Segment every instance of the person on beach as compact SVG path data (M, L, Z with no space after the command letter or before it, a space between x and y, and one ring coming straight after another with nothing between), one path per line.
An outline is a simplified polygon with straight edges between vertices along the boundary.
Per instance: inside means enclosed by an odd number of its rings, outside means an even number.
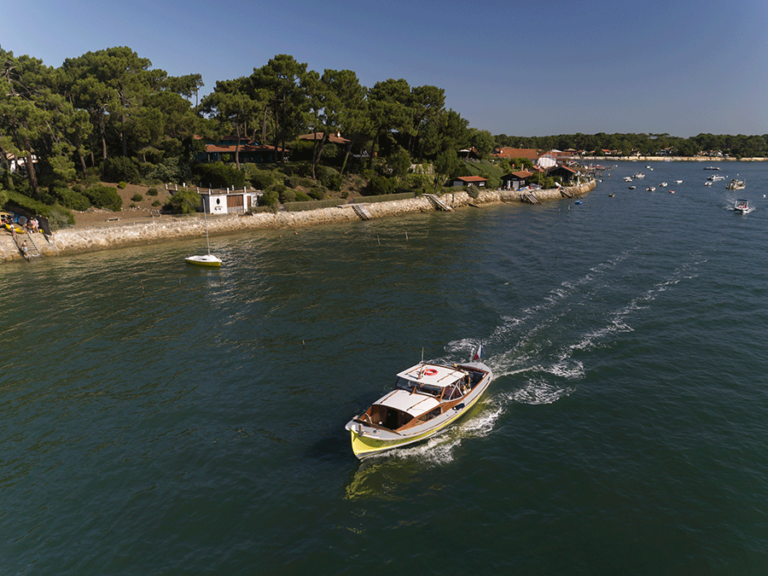
M27 259L29 258L28 251L27 243L25 240L22 244L22 246L23 256Z

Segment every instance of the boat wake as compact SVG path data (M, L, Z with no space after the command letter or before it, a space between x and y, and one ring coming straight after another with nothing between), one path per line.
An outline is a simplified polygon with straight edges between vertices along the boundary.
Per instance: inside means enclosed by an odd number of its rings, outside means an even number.
M589 367L586 352L615 345L623 334L634 332L631 319L651 306L656 298L682 281L696 277L698 267L705 261L698 252L691 254L689 260L627 300L617 306L603 308L601 299L603 292L609 289L625 271L616 269L632 255L631 250L589 270L585 275L575 280L564 282L544 296L540 303L524 309L517 315L505 317L488 338L481 339L487 356L483 360L494 371L494 380L488 393L463 421L423 443L374 456L369 459L382 462L386 459L406 460L417 459L421 464L442 465L453 460L456 450L464 440L486 437L491 434L505 414L513 405L524 404L537 406L552 404L576 392L578 383L587 379ZM479 339L466 338L448 343L445 348L445 356L434 361L447 363L469 358L480 343Z

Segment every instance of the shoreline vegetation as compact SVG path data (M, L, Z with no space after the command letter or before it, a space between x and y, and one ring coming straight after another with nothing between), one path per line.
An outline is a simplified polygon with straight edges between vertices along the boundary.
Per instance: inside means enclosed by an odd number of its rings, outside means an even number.
M404 79L389 78L364 87L353 70L314 70L287 54L278 54L246 77L217 81L208 95L198 93L204 85L200 73L173 77L125 45L68 58L56 69L29 55L16 56L0 47L0 105L0 207L15 223L38 222L48 235L0 240L0 260L90 251L202 235L201 190L226 190L217 196L215 209L249 214L211 219L213 234L265 227L282 227L373 218L442 208L437 198L449 199L457 207L492 202L549 200L544 188L560 199L560 188L619 161L696 161L710 163L768 157L768 135L700 135L688 139L660 134L578 134L538 137L515 137L475 128L459 112L447 107L445 90L435 85L411 85ZM529 196L500 190L531 185L539 191ZM470 195L457 190L459 186L472 186ZM603 166L583 167L585 161Z
M138 219L131 222L107 222L108 218L102 223L88 227L72 227L55 232L51 237L38 240L39 252L44 256L58 256L153 244L175 240L187 240L205 237L205 225L202 214L154 219ZM211 236L245 232L257 229L289 229L313 225L362 221L354 206L363 206L372 220L416 213L441 210L427 195L413 198L384 202L349 204L298 212L262 212L253 214L213 216L208 218L208 231ZM527 203L526 194L532 195L538 202L546 202L582 196L593 190L598 185L594 179L586 183L561 189L535 190L482 190L474 199L466 191L448 192L439 197L451 209L501 203ZM6 234L0 242L0 262L18 261L23 258L11 236Z

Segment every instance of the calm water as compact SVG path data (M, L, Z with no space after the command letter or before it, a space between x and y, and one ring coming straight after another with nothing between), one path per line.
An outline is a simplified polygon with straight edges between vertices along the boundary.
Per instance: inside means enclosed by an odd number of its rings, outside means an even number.
M183 255L204 249L205 241L178 243L2 266L0 333L0 574L92 575L273 574L766 574L768 570L768 270L768 164L724 164L722 174L747 179L747 190L733 194L722 181L707 189L702 165L681 163L621 164L579 206L568 200L539 207L503 205L371 222L211 238L215 252L226 261L220 272L185 267ZM496 377L484 401L462 423L427 444L360 463L352 455L344 423L391 386L395 373L424 358L463 361L481 339ZM749 198L758 210L740 217L730 209L736 196ZM639 169L648 176L631 192L621 178ZM670 186L650 194L644 187L667 180Z

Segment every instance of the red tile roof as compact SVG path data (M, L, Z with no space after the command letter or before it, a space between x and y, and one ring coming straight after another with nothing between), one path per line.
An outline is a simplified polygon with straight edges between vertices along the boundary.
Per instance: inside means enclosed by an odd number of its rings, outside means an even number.
M522 149L507 147L497 149L492 155L498 158L525 158L533 161L539 158L539 151L534 149Z
M486 182L487 180L488 179L478 176L460 176L462 177L458 177L455 179L465 182Z

